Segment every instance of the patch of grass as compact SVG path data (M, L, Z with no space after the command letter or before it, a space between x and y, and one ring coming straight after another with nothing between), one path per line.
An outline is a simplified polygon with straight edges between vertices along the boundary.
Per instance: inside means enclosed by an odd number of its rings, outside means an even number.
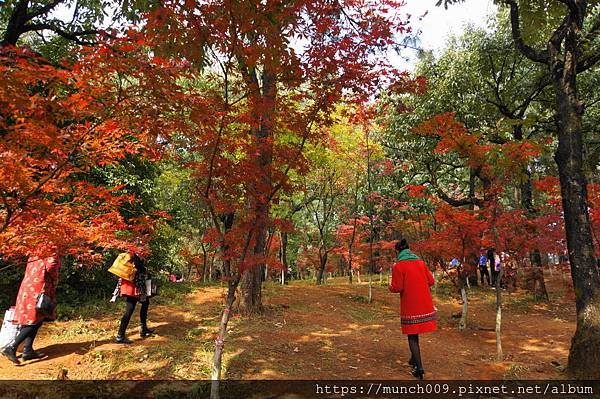
M517 380L522 379L524 375L529 369L528 367L521 365L512 363L510 366L504 373L504 374L503 378L507 380Z
M62 325L62 328L58 329L51 325L53 339L57 342L68 342L81 337L88 339L90 338L94 339L98 339L112 333L112 332L103 327L91 327L89 321L81 317L77 320L69 323L68 327Z
M113 313L118 304L119 303L112 303L107 300L100 300L98 299L90 300L84 303L78 304L68 304L60 303L60 297L57 307L57 314L58 320L72 320L76 319L89 320L98 318L109 313Z
M446 280L441 280L443 281L438 281L436 290L432 289L432 294L434 294L434 297L440 300L449 300L458 297L457 290L455 286L450 281Z
M215 343L214 340L210 339L202 339L194 343L194 347L196 351L198 351L208 353L213 353L215 347Z
M194 340L198 338L200 336L205 333L205 329L203 328L193 328L189 330L188 330L185 338L183 339L190 340Z
M302 313L309 313L313 311L314 309L314 305L310 303L304 302L298 302L294 303L291 303L289 309L293 311L296 311Z
M316 284L316 280L312 279L307 279L305 280L293 280L289 282L289 285L294 286L315 286Z
M185 303L185 296L189 294L194 291L194 289L198 288L198 284L193 282L186 282L178 283L164 282L159 288L159 295L151 299L154 303L167 306Z
M284 286L283 286L279 283L281 282L267 281L263 284L263 293L265 293L269 295L275 295L279 293L283 290Z
M368 303L368 297L363 295L350 295L348 298L359 303L366 304Z
M379 319L379 312L376 311L375 308L371 308L355 307L356 308L351 308L347 310L348 314L356 321L361 322L372 322Z
M121 301L111 302L106 299L88 299L79 303L67 303L61 302L59 296L58 300L57 311L58 320L73 320L77 319L86 320L96 319L109 314L117 313L122 311L122 305ZM186 306L185 296L192 292L197 287L197 283L187 282L174 284L172 283L164 283L160 288L159 295L151 299L153 305L156 304L170 306L176 305L179 306Z
M535 299L534 296L528 293L521 295L517 296L511 296L511 299L505 298L502 299L508 308L515 310L519 312L526 312L535 304L541 302ZM495 296L494 298L494 304L495 302Z

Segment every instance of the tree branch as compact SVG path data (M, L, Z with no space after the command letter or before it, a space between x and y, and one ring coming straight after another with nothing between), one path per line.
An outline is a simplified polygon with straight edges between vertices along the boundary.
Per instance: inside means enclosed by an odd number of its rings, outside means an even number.
M54 8L59 4L65 1L63 0L55 0L50 3L44 6L37 10L35 10L30 13L28 13L25 19L25 22L28 22L32 20L32 19L45 14L52 10Z
M519 7L516 0L504 0L504 3L510 6L510 16L512 36L516 47L521 53L531 60L539 63L548 64L549 60L549 56L547 51L539 51L526 44L523 39L520 27Z
M581 58L580 62L578 62L577 67L577 73L583 72L595 66L600 62L600 46L596 46L592 51L588 52L585 56Z
M68 32L52 24L48 23L40 23L38 24L31 24L25 25L22 34L31 31L36 31L49 30L68 40L72 41L80 45L91 45L95 42L83 40L79 37L84 36L94 35L100 32L94 29L92 30L86 30L75 32Z

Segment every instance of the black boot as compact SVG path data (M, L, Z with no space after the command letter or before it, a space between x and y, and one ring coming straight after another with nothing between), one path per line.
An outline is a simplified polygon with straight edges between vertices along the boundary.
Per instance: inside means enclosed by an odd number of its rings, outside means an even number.
M2 349L0 353L10 360L13 364L19 365L20 363L16 356L16 349L14 346L10 345Z
M155 333L155 329L151 329L146 326L142 326L140 333L140 336L143 338L150 336L151 336Z
M23 351L22 356L23 361L39 359L46 357L46 355L44 353L35 351L31 350L33 351Z
M411 372L412 375L416 378L420 380L423 380L424 376L424 371L423 369L413 368L413 369Z
M117 335L116 340L115 338L116 343L123 344L132 344L132 341L130 340L126 337L121 335Z

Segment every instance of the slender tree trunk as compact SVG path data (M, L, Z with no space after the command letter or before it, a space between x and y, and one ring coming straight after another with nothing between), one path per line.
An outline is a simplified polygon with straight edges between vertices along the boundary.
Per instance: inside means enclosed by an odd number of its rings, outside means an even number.
M348 274L349 284L352 285L353 283L353 278L352 261L350 256L348 263Z
M203 262L202 277L203 283L206 283L207 279L208 263L208 255L205 247L204 244L201 244L201 248L203 253Z
M239 278L229 282L226 304L221 316L221 320L219 326L219 330L215 344L215 350L211 367L211 392L210 399L219 399L219 388L221 376L222 364L222 357L224 348L224 344L227 334L227 328L230 318L233 304L235 300L235 292L239 282Z
M286 232L281 232L281 238L280 236L281 246L281 263L283 264L284 270L283 268L282 279L282 285L284 285L286 280L286 273L288 272L289 268L287 255L288 237L288 233Z
M372 301L372 275L371 270L369 270L368 279L368 301L366 301L370 304Z
M211 367L211 399L219 399L219 386L221 377L222 363L222 358L227 331L227 326L230 319L232 309L235 298L235 293L240 280L239 274L232 276L231 261L230 259L223 261L222 268L222 281L227 279L228 287L228 292L225 307L222 313L217 336L215 343L215 350ZM229 247L224 238L226 233L232 228L235 217L233 213L230 213L221 215L221 221L223 224L223 233L220 248L221 254L224 259Z
M502 319L502 303L500 283L503 273L503 267L499 272L495 283L496 293L496 312L495 327L496 339L497 357L497 361L501 362L504 359L502 347L501 331Z
M464 285L461 288L461 297L463 302L461 318L459 324L459 330L463 330L466 329L467 325L468 300L466 291Z
M213 281L214 279L213 275L215 268L214 266L215 262L216 255L214 252L211 257L211 261L210 261L208 277L209 281Z

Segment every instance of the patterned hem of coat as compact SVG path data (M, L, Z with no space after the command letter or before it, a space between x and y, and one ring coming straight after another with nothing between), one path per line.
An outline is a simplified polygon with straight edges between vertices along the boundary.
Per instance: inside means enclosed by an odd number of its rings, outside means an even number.
M408 316L402 316L401 319L401 324L419 324L428 322L434 320L436 320L436 313L435 311L430 313L422 315Z

